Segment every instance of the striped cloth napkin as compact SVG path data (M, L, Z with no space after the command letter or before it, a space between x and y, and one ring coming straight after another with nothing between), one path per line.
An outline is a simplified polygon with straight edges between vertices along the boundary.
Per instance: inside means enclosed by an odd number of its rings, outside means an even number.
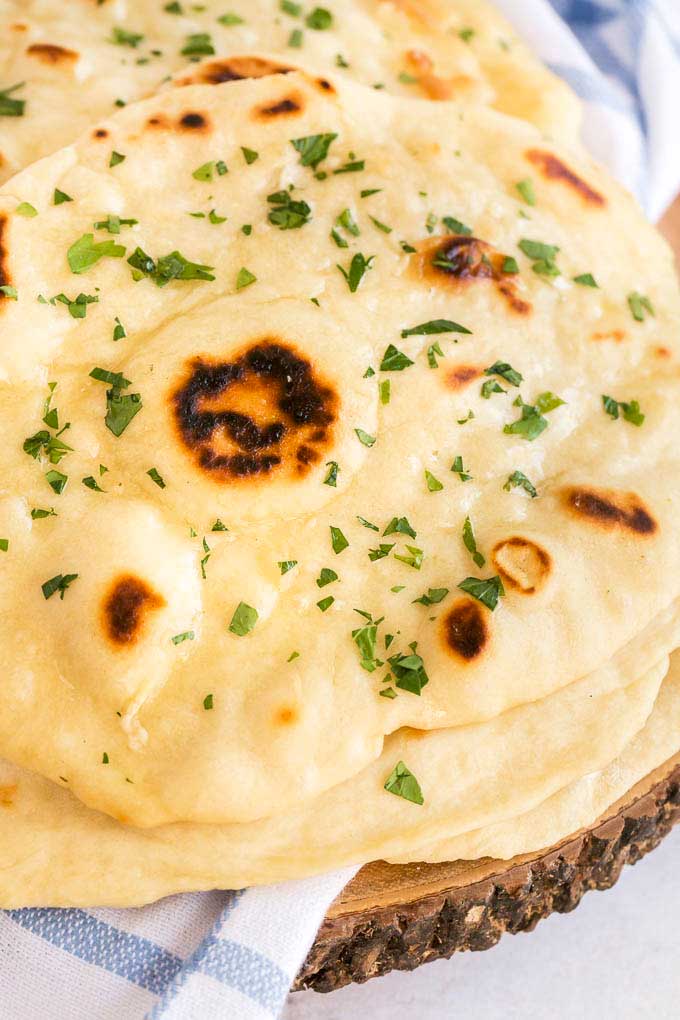
M353 869L318 878L258 889L177 896L141 909L25 909L0 913L0 1016L17 1020L190 1020L270 1020L279 1016L290 987L330 903L354 873ZM608 164L621 181L637 194L651 218L657 218L680 188L680 135L675 104L680 93L680 4L673 0L495 0L541 57L575 89L586 105L585 141L596 157Z

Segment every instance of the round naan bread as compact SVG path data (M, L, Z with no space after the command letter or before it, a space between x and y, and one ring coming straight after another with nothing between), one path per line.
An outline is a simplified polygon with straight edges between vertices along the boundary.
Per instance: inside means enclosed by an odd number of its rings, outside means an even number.
M569 834L569 827L554 834L562 803L564 820L576 827L590 822L623 791L611 762L622 754L633 761L619 769L633 783L677 748L680 737L680 700L676 667L668 682L675 696L669 711L647 723L669 661L665 658L639 680L621 687L616 669L606 669L596 682L580 681L540 702L518 708L491 722L429 733L403 730L387 739L382 756L361 773L313 801L282 816L249 824L217 825L176 824L142 831L129 828L82 805L64 788L8 764L1 765L0 905L137 905L180 891L238 887L293 878L382 857L421 859L424 842L454 837L464 846L467 832L506 831L519 819L513 852L539 849L544 828L559 839ZM420 784L417 797L396 796L386 789L393 768L406 766Z
M4 296L0 302L1 531L6 541L0 607L8 634L0 724L0 754L68 786L89 805L142 827L174 820L247 821L283 812L354 775L380 756L384 737L405 726L430 729L478 723L545 696L596 670L629 643L632 675L639 675L678 643L675 636L656 637L659 616L674 614L680 587L680 546L675 539L680 483L676 447L680 303L670 252L624 192L578 151L546 144L534 127L491 110L399 99L332 77L293 73L222 85L179 88L121 111L74 144L16 176L0 191ZM650 656L635 662L644 632L652 633Z
M201 5L145 0L0 0L0 181L73 140L98 118L108 116L115 108L152 94L171 75L214 83L262 73L258 60L224 59L263 48L295 64L300 59L323 70L333 68L368 85L396 93L438 100L459 99L491 103L502 111L531 120L550 135L576 138L581 114L577 99L565 84L545 69L486 0L329 0L322 8L270 0L232 0L225 14L224 5L211 0Z

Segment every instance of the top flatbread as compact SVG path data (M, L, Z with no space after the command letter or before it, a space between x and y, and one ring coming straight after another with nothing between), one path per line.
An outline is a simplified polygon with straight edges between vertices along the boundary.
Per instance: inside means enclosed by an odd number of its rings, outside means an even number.
M0 0L0 93L19 85L0 106L0 183L24 166L72 141L95 120L109 115L119 103L128 103L154 93L167 77L190 65L189 77L213 83L244 75L244 66L224 59L232 54L265 49L294 63L301 59L322 71L336 67L365 84L383 87L391 92L439 100L464 99L491 103L501 110L533 121L545 132L574 138L579 128L579 103L566 85L543 68L500 15L483 0L332 0L320 9L297 4L298 14L292 17L276 0L235 0L227 6L210 0L198 10L191 3L165 4L158 0L68 0Z
M0 721L0 753L69 786L85 802L142 826L174 819L247 820L280 811L356 773L379 754L384 736L405 725L428 729L478 722L539 698L598 668L678 598L680 549L675 537L680 481L675 449L678 408L678 293L669 251L626 195L577 151L545 144L535 128L486 109L402 100L332 77L292 73L210 87L190 86L123 110L69 147L17 176L0 193L5 291L0 307L2 537L7 537L0 602L7 639Z

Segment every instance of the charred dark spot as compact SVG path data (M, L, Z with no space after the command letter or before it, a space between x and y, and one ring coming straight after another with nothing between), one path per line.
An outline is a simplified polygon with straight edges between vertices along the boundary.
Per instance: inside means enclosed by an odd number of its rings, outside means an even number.
M26 51L28 55L33 56L45 64L55 65L61 63L70 63L75 62L78 58L78 53L72 50L54 44L36 43L29 46Z
M404 56L407 69L411 74L417 77L417 84L428 98L437 101L445 101L453 99L469 91L475 84L474 80L466 75L456 75L450 78L441 77L435 71L435 64L431 57L424 50L412 49L406 52Z
M97 128L93 133L93 137L97 139L104 139L108 137L109 133L107 129L101 128Z
M188 112L180 118L179 124L181 128L188 130L204 131L208 129L209 125L207 117L203 114L198 112Z
M492 552L492 561L507 587L512 588L524 594L534 594L540 589L548 578L551 570L551 556L536 543L518 535L498 542Z
M483 368L472 365L460 365L454 367L447 372L444 378L445 384L447 388L455 391L463 388L473 380L480 377L483 373Z
M11 282L8 265L8 252L5 240L5 233L7 225L7 218L3 214L0 218L0 286L9 286ZM0 304L8 299L4 292L0 291Z
M172 397L175 418L182 441L193 455L199 467L217 479L225 481L269 475L276 469L299 477L321 458L323 448L329 446L332 426L336 419L339 401L335 390L317 378L310 362L287 345L264 338L231 362L209 362L197 357L191 364L188 377Z
M321 91L327 93L335 93L335 89L331 82L324 78L317 78L316 82Z
M120 577L114 582L103 604L104 629L110 640L118 646L130 645L138 639L143 629L145 618L149 612L161 608L166 604L165 599L152 589L146 581L129 573Z
M564 496L568 507L579 516L589 519L595 523L608 529L622 528L643 536L654 534L658 529L658 525L636 494L610 490L600 490L581 488L570 488L565 491Z
M571 188L587 203L601 207L606 206L606 199L589 185L555 155L549 152L536 149L530 149L525 154L527 160L539 169L546 179L559 181Z
M195 72L180 79L176 84L185 85L194 83L219 84L227 82L290 73L294 68L263 58L254 56L236 56L226 59L211 61L198 67Z
M168 118L164 115L159 114L151 116L147 120L147 126L153 128L167 128L170 126Z
M507 256L497 251L488 243L468 235L451 235L431 239L423 243L418 251L412 258L416 273L422 279L440 286L470 287L475 281L488 281L494 284L513 312L523 315L531 314L532 306L520 296L518 284L515 277L502 271Z
M288 96L272 104L267 104L258 107L254 110L254 114L257 118L264 119L270 119L281 116L297 115L302 112L302 101L300 96Z
M471 661L481 654L488 642L489 636L487 623L483 609L475 602L465 599L456 603L443 620L444 640L448 649L466 661Z

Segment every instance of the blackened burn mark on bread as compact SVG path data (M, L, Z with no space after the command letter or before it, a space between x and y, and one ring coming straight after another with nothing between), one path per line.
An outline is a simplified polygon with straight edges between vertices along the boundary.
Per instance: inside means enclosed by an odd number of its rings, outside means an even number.
M180 79L177 84L183 85L195 83L218 84L233 81L290 73L294 68L263 58L254 56L234 56L229 58L212 61L200 66L192 73Z
M484 610L475 602L463 598L451 608L445 617L443 623L443 635L445 645L449 651L468 662L472 661L481 655L489 641L489 634L487 620Z
M26 51L28 55L34 57L43 63L51 65L74 63L78 58L78 53L72 50L58 45L46 43L36 43L29 46Z
M143 630L145 620L149 612L161 608L166 604L164 598L152 589L146 581L132 574L126 574L116 579L104 600L102 610L105 633L111 642L120 647L131 645L138 639Z
M612 490L601 490L590 488L573 487L566 490L564 496L568 508L579 517L584 518L599 526L609 529L619 528L643 536L653 535L658 529L658 524L635 493Z
M587 204L600 207L604 207L607 203L605 198L590 186L553 153L536 149L530 149L525 154L527 160L539 170L546 179L564 183L580 196Z
M268 120L284 116L295 116L301 113L303 109L303 101L301 96L296 93L285 97L270 104L265 104L255 108L254 114L257 119Z
M179 123L180 128L185 130L205 132L209 130L209 121L206 115L200 112L190 111L181 116Z
M310 361L286 344L267 338L254 344L232 361L209 361L198 357L191 363L188 376L172 396L173 411L180 438L201 470L219 482L270 476L274 471L301 478L319 460L332 441L332 427L337 418L339 402L336 390L318 378Z
M488 243L469 235L450 235L429 239L423 243L415 254L411 256L417 275L428 283L440 286L465 287L486 281L494 285L514 313L525 316L532 313L532 305L520 296L518 284L513 275L505 273L503 269L507 256L497 251Z

